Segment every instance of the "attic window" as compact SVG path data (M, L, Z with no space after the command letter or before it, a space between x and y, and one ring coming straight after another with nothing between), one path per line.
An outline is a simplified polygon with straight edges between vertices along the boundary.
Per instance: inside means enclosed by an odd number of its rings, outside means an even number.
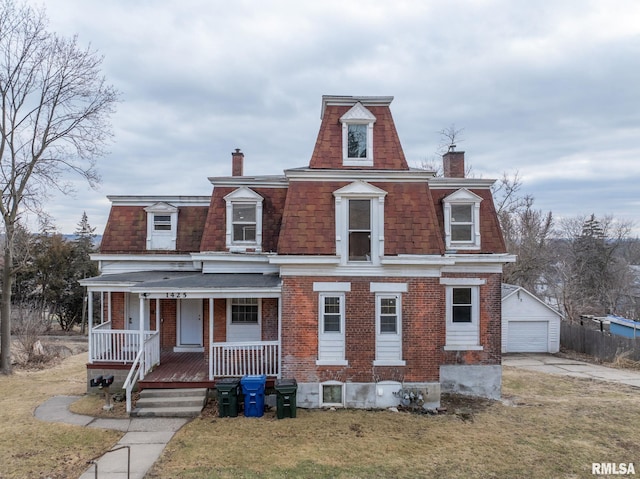
M342 124L343 166L373 166L373 127L376 120L375 116L359 102L358 102L339 119Z
M154 215L154 221L153 219L154 227L154 231L171 231L171 215Z
M224 197L226 204L226 247L232 252L245 252L250 251L257 252L261 252L262 248L262 215L263 197L247 187L241 187Z

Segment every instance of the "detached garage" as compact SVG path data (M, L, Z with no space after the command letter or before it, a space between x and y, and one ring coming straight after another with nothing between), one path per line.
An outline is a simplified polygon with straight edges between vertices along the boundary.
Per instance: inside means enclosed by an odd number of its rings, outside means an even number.
M503 284L502 289L502 353L533 352L555 353L559 351L560 337L560 324L561 314L526 290L518 286Z

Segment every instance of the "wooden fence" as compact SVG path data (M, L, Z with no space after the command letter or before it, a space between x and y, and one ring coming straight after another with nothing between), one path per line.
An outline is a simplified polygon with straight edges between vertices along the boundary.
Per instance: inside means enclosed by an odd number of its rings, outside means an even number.
M618 357L622 356L630 360L640 361L640 339L631 339L612 335L607 331L601 331L598 329L593 329L579 323L573 323L566 321L561 321L561 332L560 341L561 347L577 352L586 354L607 362L612 362Z

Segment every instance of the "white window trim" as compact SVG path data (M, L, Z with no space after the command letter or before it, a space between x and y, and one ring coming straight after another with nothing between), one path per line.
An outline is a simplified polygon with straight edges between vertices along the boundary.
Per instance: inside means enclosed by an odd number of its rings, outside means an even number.
M318 296L318 358L316 361L316 365L321 366L347 366L348 362L344 356L346 352L346 333L345 329L346 323L346 297L344 292L340 291L333 291L323 290ZM328 297L340 297L340 333L326 333L323 331L324 321L324 299ZM343 343L344 349L343 357L340 359L332 359L320 358L320 337L326 334L340 336ZM345 283L349 285L349 292L350 290L350 283Z
M146 250L162 250L175 251L177 243L178 208L168 203L160 202L145 208L144 209L147 214L147 227ZM154 219L156 215L170 216L170 230L155 230L155 224ZM169 240L168 247L164 248L153 247L153 237L158 238L164 238Z
M257 252L262 252L262 229L263 197L246 187L241 187L224 197L226 204L226 230L225 241L227 249L232 252L245 252L248 250L254 250ZM255 241L235 241L233 238L233 207L235 204L242 205L253 205L256 209L256 237Z
M481 246L480 223L480 205L482 198L466 189L462 188L443 199L444 218L445 228L445 243L447 249L462 250L479 250ZM451 234L451 207L453 204L462 205L468 205L472 206L472 237L471 241L453 241Z
M481 351L484 349L480 342L480 286L486 283L486 280L479 278L441 278L440 283L446 286L445 294L446 314L446 335L447 339L450 331L466 331L475 334L475 339L473 343L467 343L461 344L449 343L449 338L443 349L446 351L467 351L472 350ZM471 301L472 307L471 316L471 323L453 323L453 288L470 288L472 296Z
M345 383L338 381L326 381L319 384L319 401L320 407L344 407L345 401ZM323 386L341 386L341 403L325 403L323 400L324 395L323 394Z
M377 341L378 335L396 335L400 345L400 357L403 357L402 340L402 296L401 292L394 292L385 291L375 293L375 304L376 350L376 358L373 363L374 366L406 366L406 361L401 359L391 360L382 360L377 358L378 354L378 346ZM381 300L386 298L392 298L396 299L396 333L382 333L381 328Z
M257 299L258 313L258 319L257 324L262 332L262 303L261 298L252 298L248 297L246 298L228 298L226 302L227 310L226 312L227 316L227 327L233 325L233 327L242 327L246 326L255 327L257 323L240 322L232 323L232 305L233 299Z
M357 103L339 119L342 124L342 146L343 166L373 166L373 128L376 118L372 113L359 102ZM348 126L351 124L362 124L367 125L367 156L364 158L352 158L348 157Z
M339 257L341 266L352 265L368 265L379 266L384 255L384 203L387 192L364 181L358 180L338 190L334 191L335 203L336 247L336 252ZM370 261L349 261L348 227L349 209L349 203L350 199L369 199L371 203L371 256Z

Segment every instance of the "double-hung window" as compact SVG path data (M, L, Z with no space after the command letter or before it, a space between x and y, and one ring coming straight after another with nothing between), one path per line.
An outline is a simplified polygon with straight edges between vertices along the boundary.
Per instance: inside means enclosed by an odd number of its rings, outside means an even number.
M349 261L371 261L371 199L349 199L348 218Z
M259 298L232 298L227 300L227 315L226 338L227 342L248 342L261 340L261 302Z
M232 207L232 242L235 243L244 243L242 242L254 243L256 239L256 208L255 204L234 203Z
M485 283L485 279L475 278L441 278L440 283L445 285L446 307L446 341L445 350L483 350L480 341L480 287Z
M231 323L236 324L257 324L259 319L259 306L257 298L233 298L231 301Z

